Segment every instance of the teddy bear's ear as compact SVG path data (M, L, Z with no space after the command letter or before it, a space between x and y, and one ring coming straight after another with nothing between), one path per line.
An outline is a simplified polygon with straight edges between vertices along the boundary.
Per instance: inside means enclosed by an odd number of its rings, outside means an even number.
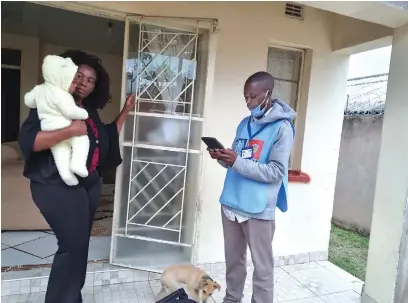
M47 70L62 66L65 62L65 59L58 56L52 55L47 55L44 59L43 64L43 68L45 68Z
M73 62L71 58L67 57L69 58L65 58L64 63L64 67L72 67L76 66L74 62Z

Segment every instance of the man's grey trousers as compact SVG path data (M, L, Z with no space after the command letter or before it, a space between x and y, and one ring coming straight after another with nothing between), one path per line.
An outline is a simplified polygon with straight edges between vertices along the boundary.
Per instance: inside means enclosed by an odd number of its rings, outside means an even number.
M275 230L275 221L252 219L240 223L228 219L221 210L224 238L224 243L226 266L226 282L227 286L226 293L223 303L237 303L242 301L243 294L247 273L246 269L247 263L247 244L249 247L254 267L254 271L252 281L253 286L252 303L272 303L274 292L274 266L272 246L272 242Z

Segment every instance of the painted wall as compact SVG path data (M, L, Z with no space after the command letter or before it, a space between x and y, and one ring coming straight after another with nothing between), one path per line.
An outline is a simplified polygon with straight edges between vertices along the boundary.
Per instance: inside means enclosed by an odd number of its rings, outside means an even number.
M216 137L226 144L232 141L238 124L243 117L248 114L242 94L244 80L252 73L266 68L268 46L273 44L298 47L307 49L304 80L298 109L296 149L297 165L313 179L310 184L289 184L289 211L285 214L277 213L277 230L273 244L276 256L296 255L301 258L296 261L307 261L311 259L325 259L327 255L333 200L346 91L346 82L348 66L348 55L332 51L333 20L334 14L307 7L305 9L305 21L284 17L284 2L136 2L92 2L93 6L124 12L168 16L205 17L219 18L219 32L211 37L206 100L205 125L203 134ZM204 154L201 178L202 187L200 195L201 203L201 215L198 225L200 236L196 241L197 262L224 262L223 241L220 213L219 199L226 171ZM369 41L378 29L378 25L367 25L364 32L353 36L353 43ZM340 16L336 23L340 27L350 21L350 18ZM342 44L350 46L346 39L342 36Z
M408 217L406 212L405 217L402 236L401 243L399 250L399 255L398 270L395 288L395 303L403 303L407 301L408 295Z
M408 128L408 104L405 99L408 94L408 88L406 80L408 76L408 63L406 56L408 49L408 24L400 28L396 29L393 40L384 117L378 167L371 232L366 275L363 298L362 302L377 302L381 303L396 302L406 302L407 297L402 295L406 292L407 270L407 260L406 243L407 223L408 161L408 136L396 136L401 130ZM402 296L397 299L396 295Z
M332 50L338 50L351 47L375 40L380 39L386 36L391 36L393 33L393 29L388 27L377 24L372 23L353 18L349 18L338 14L334 14L332 23L333 29L331 40Z
M290 184L289 191L290 210L285 214L277 213L277 230L273 246L276 256L299 255L309 260L309 253L313 253L312 257L324 258L327 254L340 139L341 135L348 63L348 55L332 52L332 22L334 14L306 7L304 22L284 17L284 3L252 3L246 2L232 3L222 2L212 3L206 2L186 3L176 2L168 3L94 2L95 6L128 12L154 15L212 17L219 19L219 33L212 37L211 46L213 50L214 62L209 70L210 80L213 80L207 93L205 135L215 136L223 142L231 142L234 136L237 124L247 113L242 93L244 80L252 73L266 68L268 45L277 44L296 46L309 49L309 68L310 78L305 80L311 84L301 92L306 96L300 101L297 136L303 139L303 143L297 141L297 149L303 149L300 155L300 168L312 176L311 184ZM215 262L224 260L222 232L218 199L222 188L225 172L219 165L204 155L202 177L200 236L198 240L197 262ZM378 30L377 25L368 24L363 32L353 36L353 43L369 41L374 32ZM340 16L337 20L337 26L346 25L350 18ZM346 37L342 37L342 44L348 45ZM225 112L229 113L227 118Z
M371 224L373 209L378 160L381 142L381 138L383 117L352 117L344 119L341 140L333 209L333 219L340 224L346 227L353 227L369 233L371 229Z

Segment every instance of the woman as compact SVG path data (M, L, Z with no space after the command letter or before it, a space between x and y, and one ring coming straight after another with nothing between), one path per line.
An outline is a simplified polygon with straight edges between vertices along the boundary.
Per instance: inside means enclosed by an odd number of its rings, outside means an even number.
M70 57L79 68L76 77L77 86L74 96L77 104L88 111L90 117L85 121L73 121L70 127L54 131L41 131L39 118L36 110L32 109L21 128L19 138L19 143L25 158L24 176L30 179L30 183L33 200L52 229L58 241L59 247L55 255L49 279L45 303L67 303L82 302L81 291L85 281L90 236L93 220L99 200L101 191L101 174L104 170L117 167L122 161L119 148L119 133L130 110L134 107L135 101L134 95L127 98L124 108L113 123L104 125L101 121L97 110L103 108L110 99L109 76L103 67L99 58L77 50L64 52L61 57ZM90 146L87 165L89 176L83 179L79 178L79 185L72 187L67 186L60 177L49 148L56 144L72 137L87 135L90 141Z

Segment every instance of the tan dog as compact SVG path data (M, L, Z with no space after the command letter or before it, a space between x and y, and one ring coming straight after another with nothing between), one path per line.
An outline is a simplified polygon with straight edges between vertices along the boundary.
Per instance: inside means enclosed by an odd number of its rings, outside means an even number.
M167 295L175 291L185 285L186 292L188 293L189 298L199 303L204 303L213 293L216 289L221 291L221 286L216 282L204 271L191 265L177 265L166 268L161 277L162 288L159 294L165 293Z

